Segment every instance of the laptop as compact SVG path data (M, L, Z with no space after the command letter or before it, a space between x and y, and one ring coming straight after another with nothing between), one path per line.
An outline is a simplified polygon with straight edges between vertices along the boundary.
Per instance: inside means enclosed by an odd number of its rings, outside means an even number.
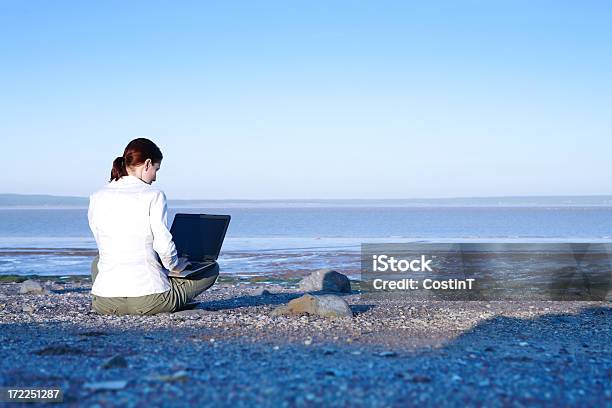
M177 253L178 257L185 257L190 261L191 265L181 272L169 272L168 276L184 278L203 270L216 263L224 240L231 217L227 215L193 214L179 213L175 215L170 231L177 249Z

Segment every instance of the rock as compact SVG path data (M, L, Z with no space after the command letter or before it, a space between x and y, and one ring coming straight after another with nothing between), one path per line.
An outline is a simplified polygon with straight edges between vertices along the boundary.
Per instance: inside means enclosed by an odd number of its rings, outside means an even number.
M335 377L340 377L349 375L350 372L344 371L346 370L342 370L331 368L329 368L323 371L323 375Z
M317 296L318 301L317 314L322 316L331 317L353 317L353 314L348 304L345 300L338 296L334 295L325 295L321 296Z
M197 317L205 314L209 314L210 312L206 310L202 309L191 309L189 310L183 310L175 312L172 315L176 317Z
M410 378L411 383L412 382L417 383L429 383L432 381L431 377L430 377L426 375L415 375Z
M327 317L353 317L352 311L346 301L340 297L335 295L318 295L316 296L307 294L299 298L291 300L287 305L282 305L273 310L272 315L276 316L283 315L301 315L306 314Z
M34 312L35 310L36 309L32 306L27 304L22 306L22 311L30 314Z
M385 351L375 354L376 355L380 357L396 357L397 355L397 353L392 351Z
M270 291L264 288L259 288L253 292L253 296L271 296L272 294Z
M26 280L20 284L20 288L19 293L22 294L44 294L49 293L49 291L42 287L42 285L38 282L34 280Z
M117 380L113 381L106 381L89 383L85 383L83 387L87 389L92 391L109 390L120 390L126 387L128 381L122 380Z
M149 380L158 381L168 382L183 381L187 380L189 377L187 371L183 370L174 373L170 375L161 375L149 377Z
M120 355L116 355L106 360L101 366L103 369L120 368L127 368L128 366L127 360L122 356Z
M321 269L303 278L299 283L299 290L306 292L310 292L321 291L328 292L351 293L351 288L350 281L347 276L330 269Z
M292 314L288 306L286 305L281 305L277 307L271 312L272 317L273 316L277 316L288 315Z

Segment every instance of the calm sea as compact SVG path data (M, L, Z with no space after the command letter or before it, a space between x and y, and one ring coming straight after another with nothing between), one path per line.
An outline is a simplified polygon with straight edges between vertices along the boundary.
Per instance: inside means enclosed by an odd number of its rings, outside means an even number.
M361 243L414 242L612 242L612 207L381 207L254 208L230 208L226 209L186 208L170 210L169 217L170 224L176 212L230 214L232 218L220 260L222 272L246 275L298 273L327 266L354 275L359 269L359 251ZM91 260L95 253L95 244L87 223L87 209L0 209L0 274L77 275L89 274Z

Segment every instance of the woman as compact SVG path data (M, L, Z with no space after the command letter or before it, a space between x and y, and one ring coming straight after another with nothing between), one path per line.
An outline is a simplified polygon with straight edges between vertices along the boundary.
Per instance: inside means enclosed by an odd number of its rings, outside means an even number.
M168 278L167 271L181 271L190 265L186 259L178 258L176 248L167 226L167 206L165 194L151 185L155 180L163 157L159 148L151 140L140 138L131 141L126 147L123 156L114 159L110 182L105 187L91 195L88 214L89 224L100 252L92 264L92 308L100 314L154 314L162 312L172 312L182 309L198 295L213 285L218 277L219 269L217 264L188 279Z

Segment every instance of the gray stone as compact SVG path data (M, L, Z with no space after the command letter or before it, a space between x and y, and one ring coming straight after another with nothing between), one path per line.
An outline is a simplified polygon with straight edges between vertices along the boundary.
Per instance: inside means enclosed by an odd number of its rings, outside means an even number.
M120 390L126 387L128 381L122 380L117 380L113 381L105 381L99 382L85 383L83 387L86 389L93 391L108 390Z
M376 355L380 357L396 357L397 355L397 353L392 351L385 351L375 354Z
M348 277L336 271L328 269L322 269L314 272L308 276L304 277L299 283L299 290L306 292L313 292L317 291L330 292L351 293L351 286Z
M173 316L178 317L184 317L182 318L192 317L194 318L202 315L209 314L210 312L206 310L202 309L191 309L187 310L183 310L172 313Z
M272 316L289 315L304 315L302 314L316 315L324 317L352 317L353 315L348 303L340 297L335 295L313 295L307 294L299 298L291 300L287 305L282 305L273 310Z
M116 355L106 360L101 366L103 369L120 368L127 368L128 366L127 360L122 356L120 355Z
M273 316L277 316L288 315L292 314L288 306L286 305L281 305L277 307L271 312L272 317Z
M27 304L22 306L22 311L30 314L34 312L35 310L35 308L31 305L27 305Z
M317 314L321 316L340 317L352 317L353 314L347 302L342 298L338 296L334 295L323 295L321 296L317 296L318 301L317 310Z
M49 293L40 283L34 280L26 280L20 284L20 288L19 293L22 294L44 294Z
M185 381L189 379L189 375L186 370L181 370L169 375L153 375L148 377L147 379L153 381L174 382L181 381Z
M270 291L264 288L257 288L253 293L254 296L269 296L273 295Z
M432 381L431 377L424 375L413 375L410 379L411 382L416 383L429 383Z

